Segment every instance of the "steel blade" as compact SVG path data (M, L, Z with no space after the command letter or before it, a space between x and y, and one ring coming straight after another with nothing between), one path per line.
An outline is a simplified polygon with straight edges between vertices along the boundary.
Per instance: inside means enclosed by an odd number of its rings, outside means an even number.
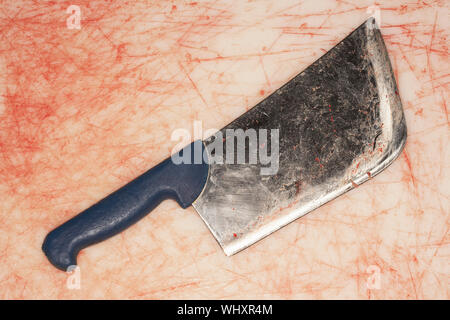
M261 164L211 164L207 183L202 193L193 205L228 256L245 248L287 224L371 178L388 166L400 153L406 141L406 124L395 80L383 40L375 21L372 17L313 64L253 108L221 130L225 136L226 129L279 129L279 168L276 175L261 175ZM208 151L213 152L211 148L213 137L204 142ZM231 152L236 150L225 150L225 154Z

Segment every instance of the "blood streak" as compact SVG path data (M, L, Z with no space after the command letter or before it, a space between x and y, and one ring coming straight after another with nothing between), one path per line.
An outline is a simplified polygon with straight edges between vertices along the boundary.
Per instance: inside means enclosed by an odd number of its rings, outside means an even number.
M295 182L296 191L296 195L298 195L300 193L301 189L301 181L299 180Z
M321 169L322 167L323 169L323 164L320 163L320 159L317 157L316 156L315 161L319 163Z
M413 173L413 169L407 152L406 149L403 153L405 159L409 172L411 179L412 182L414 187L416 187L416 183L415 178Z

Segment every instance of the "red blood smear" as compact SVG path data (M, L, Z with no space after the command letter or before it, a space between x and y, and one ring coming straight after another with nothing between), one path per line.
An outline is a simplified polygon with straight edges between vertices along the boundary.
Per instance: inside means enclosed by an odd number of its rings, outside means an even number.
M300 192L301 187L301 183L300 181L296 181L295 183L296 189L296 194L299 194Z

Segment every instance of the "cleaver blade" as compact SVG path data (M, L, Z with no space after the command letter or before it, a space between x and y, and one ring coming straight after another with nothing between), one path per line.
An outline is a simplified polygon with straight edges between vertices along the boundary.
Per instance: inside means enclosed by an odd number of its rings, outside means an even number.
M159 164L50 232L43 242L42 249L50 262L56 267L65 271L77 264L77 256L80 250L118 234L144 217L165 199L175 199L183 209L193 205L227 255L231 255L247 247L287 224L371 178L388 166L400 153L406 141L406 124L391 65L381 34L372 17L310 66L253 108L208 139L194 142L175 155L191 160L179 163L174 163L174 155ZM266 148L270 150L275 144L279 149L275 171L270 174L262 174L262 161L235 164L210 161L215 155L217 137L225 136L223 158L238 159L238 149L228 146L227 131L230 129L278 132L278 139L273 143L268 139ZM196 162L195 155L199 153L207 158ZM250 142L244 146L245 154L250 154Z
M204 189L193 205L227 255L232 255L249 246L289 223L373 177L389 165L402 151L407 135L404 115L389 57L380 32L374 19L370 18L338 44L306 69L253 108L221 130L225 138L227 129L279 129L279 161L278 172L273 175L261 175L261 164L210 164L209 175ZM207 151L211 155L214 136L204 141ZM224 159L229 152L236 153L236 149L224 150Z

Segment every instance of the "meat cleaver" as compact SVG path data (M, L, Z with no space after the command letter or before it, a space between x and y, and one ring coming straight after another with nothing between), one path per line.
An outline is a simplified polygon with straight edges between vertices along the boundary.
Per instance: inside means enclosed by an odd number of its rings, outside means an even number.
M79 250L115 235L141 219L165 199L175 199L183 209L192 204L227 255L235 254L280 228L373 177L387 167L402 151L407 136L405 120L394 76L386 49L375 19L370 18L328 52L306 69L247 112L205 141L196 141L137 178L52 231L46 237L42 248L51 263L62 271L75 264ZM217 156L218 136L223 136L222 158L236 159L242 151L230 144L226 133L239 128L243 131L267 129L271 134L270 139L258 137L256 150L277 146L276 171L266 175L262 171L268 164L250 162L249 154L239 164L228 161L209 161ZM244 142L244 151L250 154L254 149L250 142ZM181 164L173 159L184 159Z

